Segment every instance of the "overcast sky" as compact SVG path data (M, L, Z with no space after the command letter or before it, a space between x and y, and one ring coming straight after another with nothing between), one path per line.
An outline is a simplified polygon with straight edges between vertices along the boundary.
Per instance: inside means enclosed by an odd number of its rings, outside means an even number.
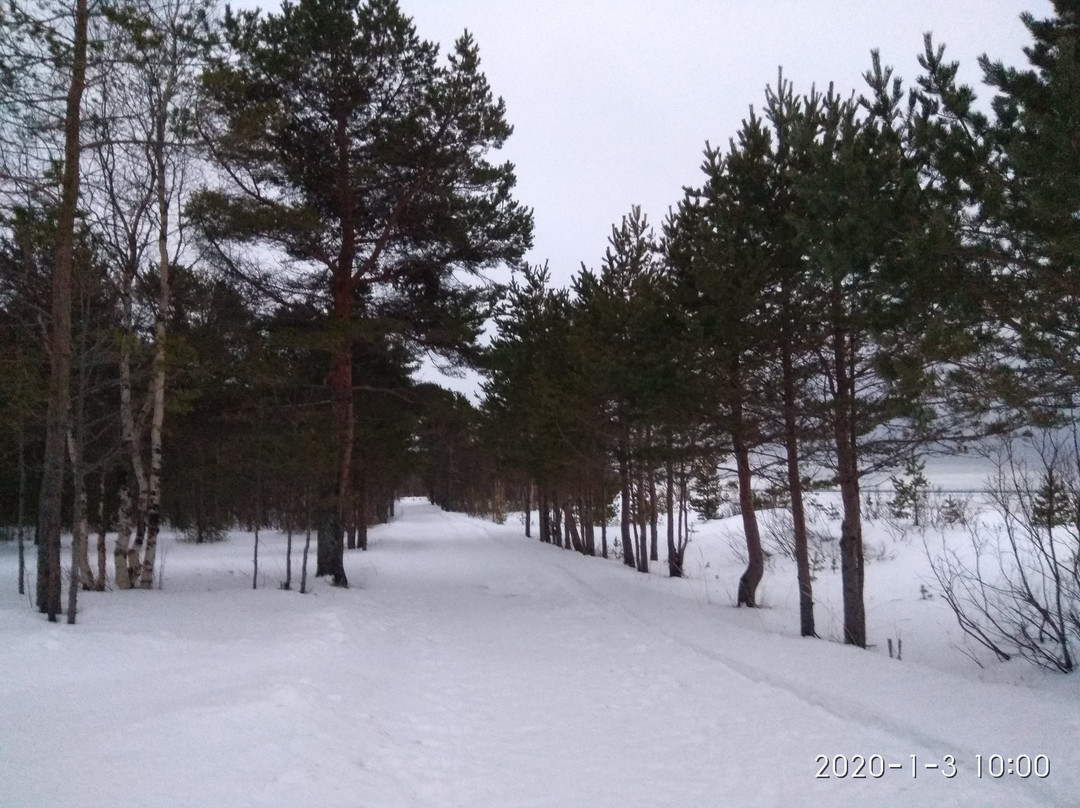
M399 0L405 13L413 18L421 36L449 46L467 27L479 44L482 66L496 94L503 96L515 133L502 153L517 166L519 200L535 209L536 229L530 263L549 262L555 282L566 283L583 261L592 268L600 263L610 228L634 204L640 204L657 227L682 194L682 186L698 184L704 141L726 145L753 104L760 109L766 85L774 83L780 66L799 92L833 83L841 93L859 90L874 47L907 83L916 77L924 32L931 31L961 65L961 78L977 87L982 79L975 60L982 52L1013 65L1025 64L1021 48L1030 42L1018 15L1025 10L1048 17L1053 6L1046 0L615 0Z

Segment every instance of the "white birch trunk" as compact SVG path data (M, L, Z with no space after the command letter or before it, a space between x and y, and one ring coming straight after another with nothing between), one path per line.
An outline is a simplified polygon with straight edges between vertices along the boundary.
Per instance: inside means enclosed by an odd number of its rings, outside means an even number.
M153 585L157 542L160 524L162 449L162 432L164 416L165 380L166 321L169 303L169 267L168 240L169 202L166 187L165 136L167 103L172 91L166 89L156 114L154 154L159 225L158 238L159 296L155 324L152 393L152 414L150 436L150 465L148 483L148 497L146 513L147 533L139 586L144 589L151 589Z
M141 509L145 499L147 485L141 454L141 449L132 404L131 354L134 335L132 305L132 292L135 274L135 265L125 267L121 292L123 315L123 336L121 342L119 362L120 378L120 409L122 444L134 476L138 493L137 501ZM115 578L117 589L129 589L132 585L131 569L132 565L131 555L134 550L131 541L132 527L135 522L141 522L141 515L133 515L130 484L126 480L121 486L121 499L117 526L118 534L114 552Z
M141 569L140 586L145 589L152 589L160 521L162 489L162 433L165 407L167 322L170 292L169 219L171 199L176 189L167 182L170 159L167 141L169 112L177 98L186 71L193 69L188 62L199 49L195 44L184 40L185 15L192 10L192 5L184 0L173 0L154 10L162 17L160 23L166 41L160 52L165 72L157 75L150 86L153 124L153 140L150 158L153 169L158 220L157 234L159 285L158 305L155 320L153 371L151 391L150 463L146 515L147 537ZM183 157L179 155L174 171L182 172Z

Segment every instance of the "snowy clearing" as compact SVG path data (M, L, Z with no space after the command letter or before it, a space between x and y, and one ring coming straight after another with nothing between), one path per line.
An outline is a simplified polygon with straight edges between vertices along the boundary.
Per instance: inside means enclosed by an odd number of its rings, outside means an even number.
M371 551L345 557L352 590L334 590L319 580L310 594L282 591L284 536L271 532L261 549L261 589L251 592L251 536L237 533L220 545L165 542L164 591L82 594L79 626L50 625L16 593L14 543L0 543L0 644L4 648L0 708L0 806L620 806L1075 806L1080 783L1075 740L1080 736L1080 679L1035 672L1020 661L981 670L953 646L960 642L948 609L918 592L927 567L918 538L878 536L894 545L867 568L867 614L874 649L858 650L837 644L832 619L839 611L839 574L822 569L815 583L821 641L798 639L794 573L781 562L772 564L763 584L764 610L734 610L731 596L738 570L722 521L701 526L687 554L688 580L638 574L611 560L591 559L525 538L519 520L501 526L441 511L420 500L404 500L393 523L371 530ZM1002 767L1050 764L1048 777L995 774ZM904 661L888 658L885 638L903 639Z

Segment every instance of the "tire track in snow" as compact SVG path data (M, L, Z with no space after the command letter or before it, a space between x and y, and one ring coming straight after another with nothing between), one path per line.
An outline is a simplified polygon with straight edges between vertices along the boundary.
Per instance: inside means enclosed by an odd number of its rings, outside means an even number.
M816 689L812 690L763 668L732 657L675 634L617 599L603 592L582 576L553 559L550 564L600 601L613 605L641 625L671 641L723 666L741 678L782 692L802 703L825 712L838 721L876 729L911 745L912 753L916 745L924 749L928 758L937 759L944 754L951 754L959 761L974 761L976 754L988 754L987 748L973 749L910 724L890 719L879 712L866 709L858 702L847 701ZM1037 794L1039 803L1049 808L1060 808L1060 800L1041 780L1022 780L1024 788L1018 782L1006 781L1017 794L1019 801L1013 804L1033 805L1032 798Z
M953 733L939 721L932 724L938 731L924 729L917 721L928 713L925 700L910 721L898 706L904 693L881 692L887 703L884 713L866 702L851 702L825 689L777 673L780 667L766 667L709 646L707 636L687 636L643 612L648 607L634 599L643 592L641 585L618 587L630 582L623 577L592 575L576 554L572 559L563 551L525 541L512 530L432 509L428 513L409 514L420 519L408 536L437 546L446 563L433 559L422 570L445 585L469 587L473 597L486 599L513 595L546 600L556 580L561 577L569 586L559 586L561 603L576 597L596 603L614 616L621 613L651 633L731 672L740 680L763 687L824 713L843 727L848 726L881 735L886 744L927 759L939 759L944 754L952 754L968 768L960 777L969 781L955 795L987 805L1059 806L1067 783L1059 783L1056 791L1040 781L999 782L992 792L980 793L970 770L976 752L986 754L1003 750L975 747L979 742L967 728L967 743L956 743L945 736L964 737L965 732ZM770 642L769 659L798 650L789 638L761 635ZM654 583L658 599L667 596L675 609L677 600L658 578L639 579L634 584ZM461 556L486 552L488 561L478 564ZM858 664L871 670L877 659L863 655ZM719 628L753 634L721 620ZM860 680L862 691L868 692L873 679ZM788 642L790 650L775 648L777 642ZM831 647L830 653L855 653L844 649ZM549 568L557 574L553 578L541 572ZM382 604L392 608L393 595ZM603 574L616 572L608 567Z

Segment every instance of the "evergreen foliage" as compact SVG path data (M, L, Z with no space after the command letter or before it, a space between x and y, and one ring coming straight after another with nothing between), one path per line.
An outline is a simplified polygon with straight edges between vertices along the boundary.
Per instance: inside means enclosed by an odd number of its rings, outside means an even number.
M924 518L927 506L926 498L930 483L925 476L925 463L913 457L906 462L902 476L891 476L890 480L894 489L894 496L889 505L891 514L897 518L910 518L917 527Z
M437 46L423 40L393 0L302 0L284 3L279 15L227 10L223 28L230 53L212 61L205 77L214 131L213 155L232 180L230 187L206 191L193 200L191 210L223 261L240 272L224 243L267 246L300 271L289 286L290 295L305 294L328 312L328 351L335 483L321 491L320 563L316 574L331 574L336 585L347 585L342 558L353 487L355 428L353 350L374 316L398 323L398 334L425 348L457 358L475 341L482 321L483 294L457 279L520 257L531 240L531 214L510 197L515 181L512 165L489 163L487 153L500 147L512 131L479 68L478 46L466 32L457 42L445 65L439 64Z

